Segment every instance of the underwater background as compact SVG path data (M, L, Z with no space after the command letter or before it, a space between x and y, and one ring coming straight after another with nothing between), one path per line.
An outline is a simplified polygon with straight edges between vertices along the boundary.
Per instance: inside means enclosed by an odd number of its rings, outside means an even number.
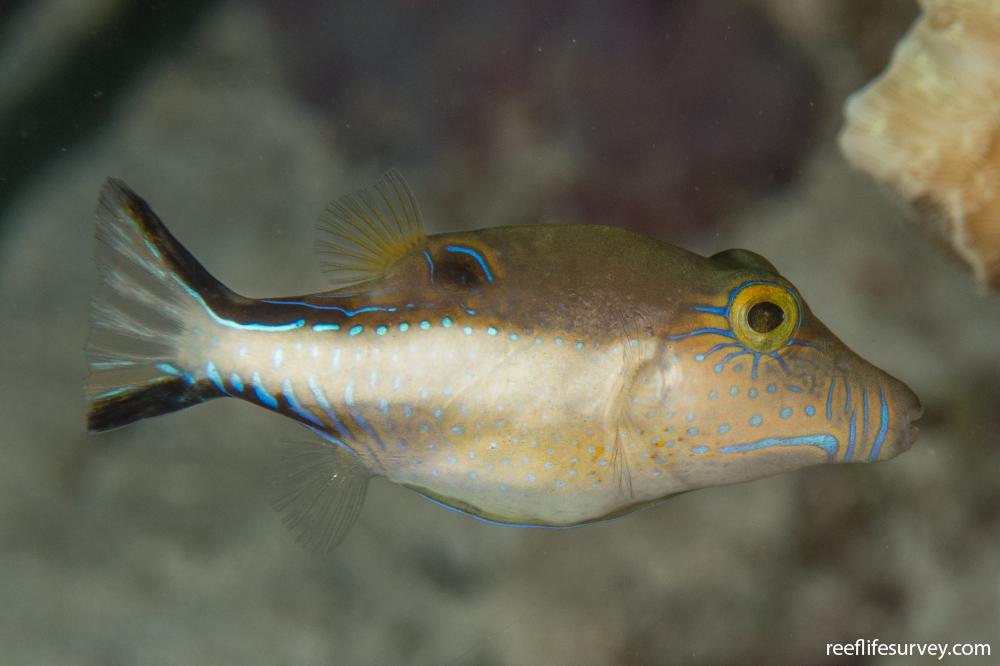
M836 145L844 99L884 69L893 47L919 13L911 0L671 2L281 2L145 2L125 0L12 0L0 5L0 340L2 443L0 471L0 664L750 664L925 663L919 658L827 657L826 643L878 638L884 642L987 642L1000 651L1000 297L981 292L966 269L916 230L896 196L849 166ZM799 288L818 317L858 353L913 387L926 407L914 449L885 464L817 467L752 483L693 492L614 522L570 530L497 528L442 509L389 482L373 483L359 522L344 544L323 558L298 546L268 505L268 484L278 441L304 437L301 428L247 404L224 400L97 437L85 433L83 390L89 297L96 283L92 212L105 177L120 176L148 200L184 244L224 283L249 296L321 292L325 283L312 249L315 220L329 199L369 183L388 167L400 168L414 188L431 231L541 222L596 223L625 227L707 254L738 246L762 253Z

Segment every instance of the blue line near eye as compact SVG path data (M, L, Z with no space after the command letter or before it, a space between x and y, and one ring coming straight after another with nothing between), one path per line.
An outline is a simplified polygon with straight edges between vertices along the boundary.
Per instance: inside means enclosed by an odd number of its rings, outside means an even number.
M752 379L757 379L757 373L760 357L760 352L754 352L754 358L751 375Z
M700 335L718 335L729 338L735 339L735 334L731 331L726 329L712 328L701 328L685 333L668 336L668 339L673 340L678 340Z
M829 386L826 408L826 415L828 420L832 419L832 404L834 393L836 378L834 375L831 379L830 388Z
M718 343L705 352L702 356L707 357L714 353L714 352L724 348L733 347L745 348L741 343Z
M364 327L360 325L355 325L348 330L348 334L351 336L355 336L361 333L364 329Z
M325 331L339 331L342 327L338 324L314 324L312 327L313 330L318 332Z
M290 379L286 378L283 382L282 387L282 392L292 411L307 420L319 427L323 427L323 423L311 413L307 410L303 408L296 398Z
M846 396L845 401L844 414L849 413L851 405L851 388L849 383L845 381L845 386Z
M342 313L349 318L365 312L375 312L379 311L396 312L396 307L367 306L352 310L338 306L327 306L311 304L301 301L293 301L269 299L262 299L261 302L278 305L294 305L308 308L316 310L331 311L337 311Z
M478 263L483 271L486 278L489 282L493 280L493 276L482 255L477 251L467 247L455 245L448 245L444 248L450 252L456 252L466 254L473 257Z
M884 389L880 385L879 391L881 406L881 415L880 427L869 458L870 462L875 461L879 454L887 432L888 426L888 406L884 396Z
M836 438L828 434L813 435L784 438L768 438L748 443L720 447L718 450L723 453L738 453L775 447L804 446L816 446L827 452L831 457L835 455L838 445Z
M233 372L230 376L230 383L232 384L236 391L242 393L244 389L244 385L242 379L239 374Z
M722 316L727 316L727 307L699 306L694 306L692 310L699 312L714 314Z
M359 427L375 441L380 450L385 450L384 444L360 413L353 409L354 405L353 396L353 386L349 383L345 388L344 402L347 407L349 414Z
M220 392L228 394L221 377L216 367L212 361L208 361L205 366L206 370L206 374L208 377Z
M433 261L428 251L424 250L422 253L428 265L429 269L429 279L433 284L434 278L434 274L435 266Z
M846 453L845 452L844 462L849 462L852 460L856 436L856 410L852 412L851 411L849 433L849 442Z
M789 371L788 367L782 357L775 351L771 351L768 355L772 358L776 360L787 375Z
M278 402L273 396L269 394L264 386L258 373L255 370L252 375L252 385L256 396L260 402L261 402L271 409L278 409Z

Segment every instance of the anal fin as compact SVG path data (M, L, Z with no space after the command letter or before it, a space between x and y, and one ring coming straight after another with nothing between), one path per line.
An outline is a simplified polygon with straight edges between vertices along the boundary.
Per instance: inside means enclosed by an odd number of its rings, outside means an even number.
M357 520L364 502L368 483L372 474L360 459L348 449L327 441L283 441L280 460L272 485L273 494L272 505L281 515L282 521L302 545L321 554L328 553L343 541Z

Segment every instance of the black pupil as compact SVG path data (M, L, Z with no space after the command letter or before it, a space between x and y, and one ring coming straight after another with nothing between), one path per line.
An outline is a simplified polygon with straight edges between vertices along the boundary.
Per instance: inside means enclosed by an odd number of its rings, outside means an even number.
M747 316L749 326L755 331L759 333L767 333L772 331L779 327L784 319L784 314L781 308L777 305L769 301L765 301L756 304L750 308Z

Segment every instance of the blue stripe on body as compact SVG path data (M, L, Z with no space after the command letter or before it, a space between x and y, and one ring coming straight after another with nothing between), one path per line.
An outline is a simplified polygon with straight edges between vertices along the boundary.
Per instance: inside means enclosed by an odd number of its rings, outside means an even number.
M330 306L312 304L301 301L296 301L272 299L261 299L261 302L278 305L292 305L304 307L316 310L331 311L338 311L348 317L352 317L362 313L371 312L394 312L398 309L395 307L371 306L366 306L353 310L339 306L329 305Z
M208 361L205 366L206 374L218 390L223 393L228 394L228 392L216 367L212 361Z
M295 396L294 389L289 378L285 378L282 384L282 393L293 412L305 419L322 428L324 424L310 412L301 405Z
M253 323L242 323L220 317L209 307L203 297L195 290L182 281L178 275L171 274L176 283L180 286L194 299L202 306L204 310L216 323L239 330L276 332L292 330L303 327L305 323L305 319L299 319L287 323L274 325Z
M322 390L318 385L313 375L308 376L308 384L313 395L320 407L329 418L332 426L340 433L342 437L354 440L353 434L348 430L344 426L335 413Z
M163 362L155 365L158 370L167 374L183 378L188 384L192 384L196 381L193 376L180 370L171 364Z
M867 440L869 426L868 425L869 418L868 397L868 391L866 386L863 386L862 390L863 410L863 419L862 440L863 442Z
M324 431L305 424L303 425L323 439L332 443L343 449L355 457L359 457L356 451L344 442L339 439L333 437L328 433Z
M849 444L844 458L844 462L851 462L853 455L856 437L856 410L851 411L849 435Z
M278 409L278 402L266 389L263 385L258 372L254 371L252 375L252 385L256 396L258 400L271 409Z
M880 385L879 392L881 405L880 416L881 420L879 429L869 458L869 462L875 461L879 454L887 432L889 415L888 406L884 396L884 389Z
M802 446L815 446L824 450L832 457L838 449L838 440L830 434L817 434L813 435L783 438L768 438L746 443L720 447L718 451L725 453L738 453L775 447Z
M831 379L826 406L826 415L828 420L832 420L832 403L833 399L836 380L835 375Z
M348 384L345 388L344 400L348 410L348 413L358 426L376 442L380 450L385 451L385 445L375 432L369 425L362 415L354 409L353 392L353 384Z

